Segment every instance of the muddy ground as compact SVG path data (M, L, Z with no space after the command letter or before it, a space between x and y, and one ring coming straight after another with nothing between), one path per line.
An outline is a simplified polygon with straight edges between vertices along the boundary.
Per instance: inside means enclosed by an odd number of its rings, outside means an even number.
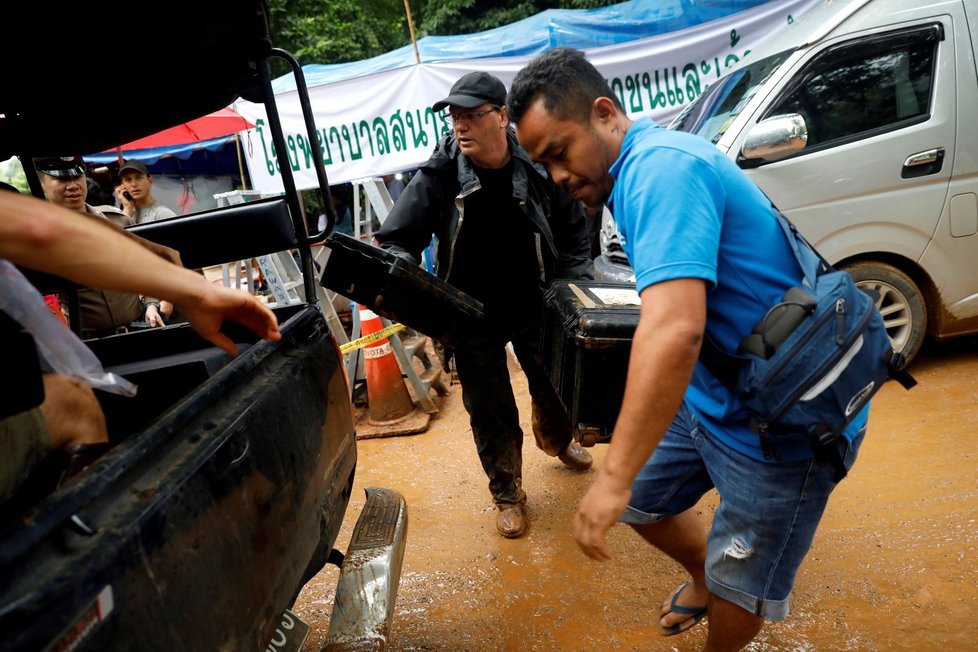
M409 506L409 534L389 647L392 651L603 650L697 650L705 639L705 626L676 637L662 638L653 626L658 605L685 578L676 565L645 544L627 526L615 526L608 537L615 558L605 564L589 560L580 553L571 535L570 520L595 471L577 475L535 448L530 430L525 380L517 370L513 376L525 431L524 478L532 527L520 540L504 540L493 530L495 516L456 383L427 431L418 435L359 441L360 459L353 499L337 547L345 550L366 486L386 486L402 492ZM869 432L856 465L834 494L810 554L799 571L788 621L765 625L750 651L868 650L978 650L978 338L948 344L927 346L911 369L921 384L909 393L892 381L874 399ZM294 610L314 627L302 650L318 652L326 635L337 571L329 566L302 591ZM704 520L710 519L717 497L709 495L699 504ZM592 447L596 467L602 463L607 446Z

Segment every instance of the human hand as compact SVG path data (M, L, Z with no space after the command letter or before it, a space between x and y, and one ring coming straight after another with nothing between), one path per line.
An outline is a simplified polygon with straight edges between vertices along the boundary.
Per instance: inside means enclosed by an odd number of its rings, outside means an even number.
M616 487L601 469L598 473L595 481L585 494L574 517L573 526L574 538L585 555L599 561L608 561L611 557L604 535L616 522L627 506L632 494L630 487L622 488Z
M159 312L165 319L169 319L173 312L174 308L173 304L170 302L165 300L161 300Z
M122 209L126 214L132 216L135 208L134 203L126 190L124 185L121 184L116 186L114 191Z
M161 327L166 325L160 309L160 304L152 301L145 306L144 320L150 327Z
M244 290L234 289L208 283L203 283L204 293L195 300L179 304L191 326L200 336L233 355L237 353L236 343L219 330L224 320L233 321L248 328L261 338L276 341L281 339L278 323L274 314L261 300Z

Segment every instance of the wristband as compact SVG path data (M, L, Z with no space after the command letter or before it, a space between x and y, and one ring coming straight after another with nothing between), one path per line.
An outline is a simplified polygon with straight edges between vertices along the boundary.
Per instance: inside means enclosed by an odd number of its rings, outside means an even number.
M149 307L150 305L154 305L158 312L162 313L161 306L160 302L153 300L143 302L144 309Z

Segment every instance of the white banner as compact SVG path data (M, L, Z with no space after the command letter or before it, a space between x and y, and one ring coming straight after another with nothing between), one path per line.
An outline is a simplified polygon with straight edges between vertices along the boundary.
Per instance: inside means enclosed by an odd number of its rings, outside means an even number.
M422 64L310 88L309 93L329 184L336 184L416 168L427 160L439 138L450 130L441 117L433 113L430 106L447 95L452 84L468 71L483 70L495 75L508 86L531 57L503 57ZM668 124L682 108L701 94L707 86L740 62L761 42L825 0L787 0L768 3L700 26L638 41L586 50L587 57L605 76L631 117L648 115L661 124ZM269 134L264 106L240 100L233 107L257 127L242 134L246 160L254 188L265 193L282 192L283 186ZM299 189L319 186L295 90L275 96L286 135L289 161Z

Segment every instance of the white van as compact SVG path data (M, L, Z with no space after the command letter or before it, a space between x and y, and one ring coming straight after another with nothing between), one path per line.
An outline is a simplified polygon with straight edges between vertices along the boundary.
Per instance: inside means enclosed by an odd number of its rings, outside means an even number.
M751 53L742 65L716 82L670 124L670 128L700 134L736 160L834 266L848 270L859 284L881 292L881 309L895 348L912 359L926 335L939 339L978 331L978 78L973 38L978 40L978 0L834 0L814 10Z

